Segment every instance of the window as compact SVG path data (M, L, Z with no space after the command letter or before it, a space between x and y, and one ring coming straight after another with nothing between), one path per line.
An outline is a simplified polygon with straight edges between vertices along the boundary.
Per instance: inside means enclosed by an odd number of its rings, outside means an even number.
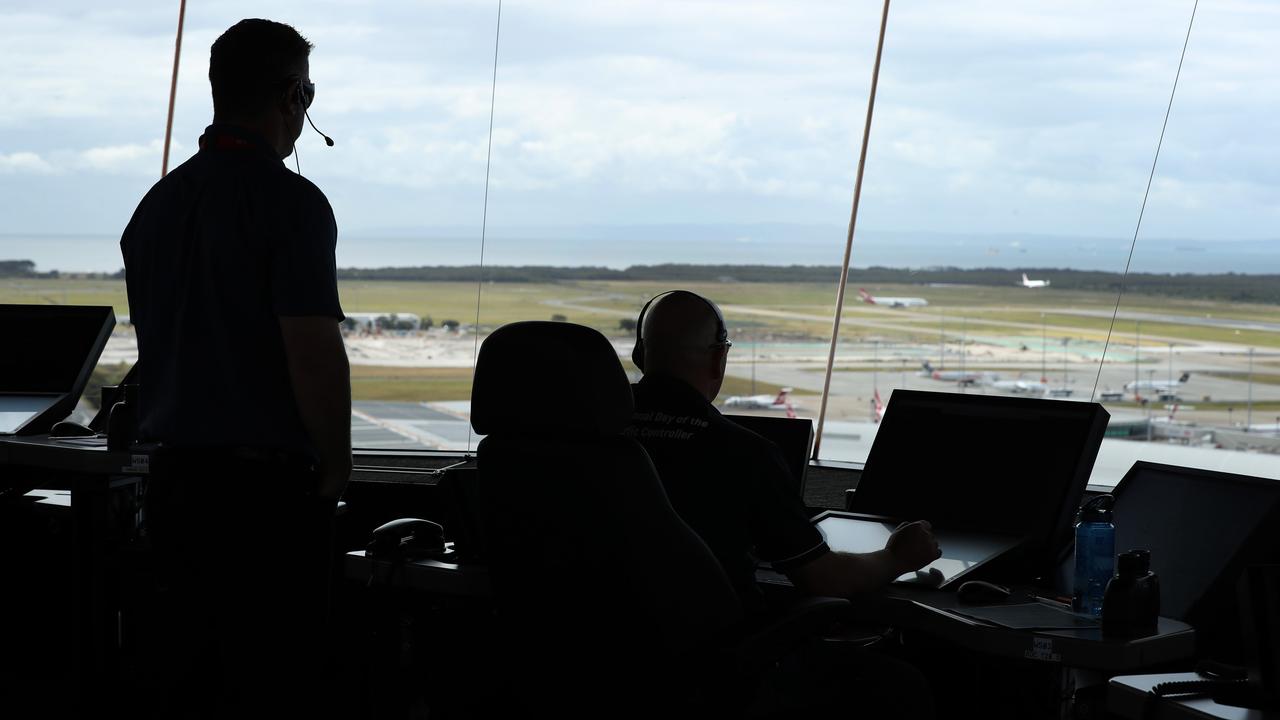
M340 283L353 368L355 444L367 448L465 449L474 445L467 420L474 347L489 329L517 319L560 319L600 328L627 358L636 314L646 298L676 286L699 291L724 306L734 347L722 401L729 411L818 417L842 254L881 8L816 2L686 3L510 2L504 7L494 80L496 3L316 5L279 10L317 45L310 72L318 90L311 118L338 143L330 150L307 127L298 145L301 172L326 191L338 215ZM892 6L820 453L822 460L862 461L896 387L1104 401L1113 417L1094 481L1113 483L1136 458L1280 477L1280 403L1276 307L1277 145L1269 130L1275 80L1265 59L1280 18L1268 5L1200 7L1120 306L1117 295L1190 13L1189 4L953 3L931 0ZM134 206L159 173L176 6L165 1L123 16L81 15L56 8L1 12L6 43L0 44L0 261L0 280L0 302L105 302L127 317L116 240ZM170 165L188 158L210 114L204 58L215 36L256 7L235 3L188 7ZM112 341L98 374L113 383L137 354L126 327Z

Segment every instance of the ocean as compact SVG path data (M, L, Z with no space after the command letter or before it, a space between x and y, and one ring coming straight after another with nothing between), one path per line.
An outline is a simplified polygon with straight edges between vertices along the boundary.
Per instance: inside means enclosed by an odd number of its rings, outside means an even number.
M631 265L674 264L840 265L846 232L835 226L779 224L733 225L669 225L577 226L550 228L492 228L484 241L484 265L604 266L621 269ZM1098 238L1035 234L921 233L869 230L856 237L851 262L856 267L1057 268L1122 272L1129 249L1129 238ZM340 233L337 254L339 267L372 267L436 265L473 265L481 263L480 228L445 228ZM1280 239L1244 240L1141 238L1134 254L1132 272L1280 274ZM0 260L32 260L39 271L86 272L115 272L122 267L116 235L0 234Z

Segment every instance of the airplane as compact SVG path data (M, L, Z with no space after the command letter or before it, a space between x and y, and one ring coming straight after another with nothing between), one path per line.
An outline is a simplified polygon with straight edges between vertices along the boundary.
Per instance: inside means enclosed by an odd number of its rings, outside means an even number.
M881 305L897 308L900 307L916 307L925 306L929 303L926 299L913 297L875 297L871 295L864 289L860 287L859 292L860 297L866 304Z
M723 401L722 407L736 409L775 410L786 411L789 417L794 417L794 407L789 398L792 388L787 387L781 388L777 396L763 395L741 396L732 396Z
M876 389L871 402L872 420L875 423L879 423L883 418L885 407L879 395L878 389Z
M1185 372L1175 381L1145 380L1128 382L1124 386L1124 391L1133 392L1136 398L1142 391L1155 392L1161 399L1173 395L1181 385L1187 382L1190 376L1190 372Z
M998 381L999 375L985 371L935 370L927 360L922 365L922 370L918 375L936 380L954 382L964 385L971 385L977 383L989 383Z
M989 380L979 383L995 390L1019 394L1045 395L1049 389L1047 383L1040 381L1018 379L1016 380Z
M1038 288L1047 287L1051 284L1049 280L1030 280L1025 273L1023 273L1020 285L1026 288Z

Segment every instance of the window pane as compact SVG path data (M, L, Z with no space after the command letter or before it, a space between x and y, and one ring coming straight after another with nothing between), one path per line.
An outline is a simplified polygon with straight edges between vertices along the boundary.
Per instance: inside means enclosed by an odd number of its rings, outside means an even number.
M1268 403L1266 356L1274 347L1269 279L1204 273L1274 273L1280 265L1274 243L1276 180L1270 161L1278 152L1267 122L1271 94L1257 90L1275 86L1263 44L1280 20L1271 9L1246 5L1198 15L1122 306L1101 371L1099 365L1191 9L1154 3L1069 5L923 2L892 9L841 343L822 453L825 458L864 460L876 429L871 408L876 392L887 402L895 388L1101 400L1113 417L1092 482L1114 484L1136 458L1280 476L1274 456L1225 452L1230 446L1268 451L1279 424ZM1254 426L1247 434L1248 348L1255 347ZM860 302L857 287L865 287L878 304Z

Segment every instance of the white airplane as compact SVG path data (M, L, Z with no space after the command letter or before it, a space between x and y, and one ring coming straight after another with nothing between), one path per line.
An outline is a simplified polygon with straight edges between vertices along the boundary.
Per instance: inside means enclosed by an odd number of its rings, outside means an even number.
M1132 381L1124 385L1124 390L1133 393L1137 396L1144 391L1153 392L1162 397L1176 393L1179 387L1187 382L1190 376L1190 372L1184 372L1176 381L1146 380Z
M1017 394L1026 394L1043 395L1047 393L1049 389L1047 383L1040 381L1018 379L1016 380L991 380L980 383L995 390Z
M1040 288L1050 286L1050 280L1030 280L1025 273L1023 273L1020 285L1026 288Z
M860 288L859 293L860 298L867 304L880 305L892 307L915 307L926 306L928 303L926 299L914 297L875 297L871 295L864 289Z
M792 388L782 388L776 396L766 395L738 396L732 396L723 401L722 405L724 408L786 411L789 415L794 412L794 407L789 398Z
M986 371L935 370L927 360L922 365L922 370L918 375L936 380L951 382L956 382L962 385L971 385L977 383L987 384L998 381L999 375Z

